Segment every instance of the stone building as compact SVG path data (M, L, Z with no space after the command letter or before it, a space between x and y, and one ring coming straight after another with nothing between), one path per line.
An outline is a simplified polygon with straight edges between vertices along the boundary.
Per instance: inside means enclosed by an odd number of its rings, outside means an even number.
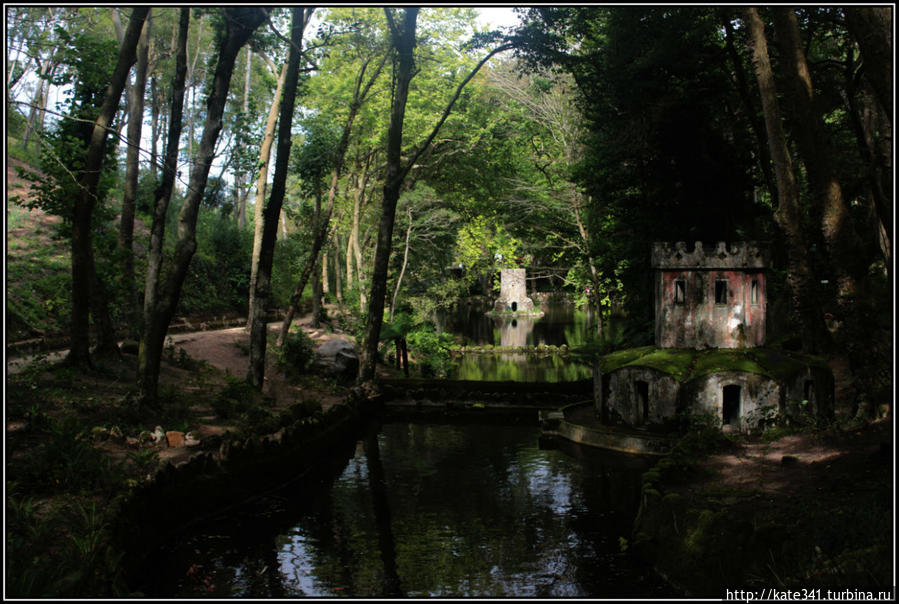
M500 294L494 303L493 313L515 313L527 316L542 316L543 312L535 306L531 298L527 296L526 287L526 269L500 269L501 281Z
M594 371L594 399L596 413L602 423L637 428L670 427L680 414L713 416L723 429L743 432L758 429L777 418L828 418L833 412L833 376L825 363L816 359L765 347L766 280L767 254L758 244L745 242L727 246L723 242L708 247L697 241L690 251L684 242L654 244L652 254L655 290L655 346L624 350L597 359Z
M652 253L652 268L654 273L655 325L655 343L662 348L738 348L762 346L765 342L766 328L766 284L765 273L768 263L767 252L755 242L742 242L727 246L723 241L714 246L705 246L698 240L690 251L685 242L669 243L654 243Z

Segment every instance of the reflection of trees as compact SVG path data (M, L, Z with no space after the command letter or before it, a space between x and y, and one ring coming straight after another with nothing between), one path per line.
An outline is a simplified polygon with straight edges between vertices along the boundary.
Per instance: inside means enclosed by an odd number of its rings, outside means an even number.
M561 452L536 449L536 428L519 427L389 424L365 437L339 479L319 490L307 487L292 491L280 520L269 527L262 518L251 518L216 559L216 581L231 581L234 595L277 597L308 596L497 596L582 597L612 593L622 585L621 570L613 572L618 548L617 539L631 526L643 467L618 466L613 458L585 454L581 460ZM293 513L292 529L284 529L283 516Z
M495 354L473 353L464 355L458 359L457 369L453 379L466 380L549 382L574 381L592 377L592 368L569 356L551 354L547 355L538 355L530 353L505 353Z
M383 595L402 595L400 581L397 571L396 554L391 526L390 509L388 501L383 468L381 464L377 434L371 431L365 440L365 452L369 470L369 484L372 495L374 515L377 528L378 542L384 569Z

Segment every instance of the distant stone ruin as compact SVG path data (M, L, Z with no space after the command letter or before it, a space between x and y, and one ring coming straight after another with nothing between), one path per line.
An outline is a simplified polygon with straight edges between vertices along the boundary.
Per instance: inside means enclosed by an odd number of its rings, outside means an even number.
M500 273L501 277L500 295L494 303L493 314L512 313L527 316L542 316L543 312L535 306L531 298L526 295L526 269L501 269Z

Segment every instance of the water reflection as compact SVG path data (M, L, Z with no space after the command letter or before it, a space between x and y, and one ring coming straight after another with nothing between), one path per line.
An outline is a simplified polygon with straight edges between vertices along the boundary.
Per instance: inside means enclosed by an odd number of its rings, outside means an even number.
M260 501L255 507L222 522L218 527L186 539L167 551L155 584L158 596L292 597L303 596L377 597L387 595L465 597L616 597L664 594L658 582L618 550L618 537L628 535L638 500L643 460L595 451L578 459L559 451L537 448L538 431L535 427L459 426L390 423L361 441L339 478L319 489L304 488Z
M573 304L561 302L553 302L539 305L545 314L540 319L489 317L485 314L490 308L484 304L468 303L459 305L453 312L442 315L439 322L442 330L453 334L462 346L536 346L540 345L553 346L567 345L571 347L585 344L590 328L588 314L575 308Z
M489 317L484 313L490 308L476 304L462 304L453 312L442 317L442 329L454 335L458 343L465 346L494 346L508 348L519 348L541 346L577 346L585 344L590 327L587 314L566 303L549 303L540 306L545 313L541 318L517 318ZM570 356L549 355L506 351L488 354L470 352L457 358L447 374L448 379L469 380L545 382L575 381L592 377L592 371L588 364Z

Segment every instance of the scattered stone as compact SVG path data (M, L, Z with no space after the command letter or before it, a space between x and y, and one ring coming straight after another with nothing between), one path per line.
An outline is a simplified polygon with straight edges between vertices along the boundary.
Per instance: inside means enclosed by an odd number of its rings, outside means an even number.
M178 431L165 431L165 436L168 446L175 448L184 446L185 440L185 436L184 432Z
M133 448L136 448L140 446L140 442L138 438L132 437L126 437L125 440L126 445Z
M184 436L184 446L191 447L197 446L200 444L200 440L196 438L193 432L187 432Z
M324 372L341 379L354 380L358 372L359 364L359 359L354 346L350 341L342 338L335 338L326 342L315 350L315 362L317 367Z
M155 444L161 444L165 442L166 434L162 427L157 425L151 437Z
M110 437L120 441L123 440L124 436L121 430L118 426L113 426L109 431L109 435Z

